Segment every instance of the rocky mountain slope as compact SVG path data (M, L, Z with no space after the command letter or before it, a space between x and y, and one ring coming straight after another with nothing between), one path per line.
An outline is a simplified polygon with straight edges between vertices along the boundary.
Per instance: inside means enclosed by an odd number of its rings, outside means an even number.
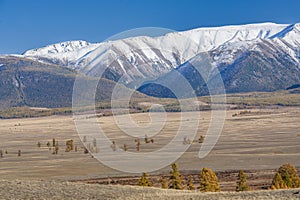
M78 74L75 70L51 64L45 64L21 57L11 56L0 57L0 109L5 109L11 107L21 106L54 108L59 107L72 107L72 97L74 81ZM106 79L101 79L98 85L96 95L96 101L109 100L116 83ZM96 81L96 79L82 75L78 76L87 82Z

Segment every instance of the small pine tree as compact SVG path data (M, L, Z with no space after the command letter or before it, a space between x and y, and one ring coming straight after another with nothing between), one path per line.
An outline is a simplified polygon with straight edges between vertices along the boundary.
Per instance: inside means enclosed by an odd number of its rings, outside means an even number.
M21 150L18 150L18 155L20 158L21 154Z
M200 175L200 190L204 192L219 192L220 190L219 182L217 177L215 173L210 169L206 168L203 168Z
M52 140L52 146L55 147L56 146L56 142L54 137Z
M193 178L191 174L188 178L188 185L187 183L188 190L195 190L195 188L193 182Z
M148 174L147 173L143 173L141 178L138 183L139 186L144 186L149 187L153 186L152 182L148 179Z
M161 181L161 185L162 189L168 189L168 185L167 180L166 178L162 178Z
M296 169L295 166L292 165L288 163L279 168L278 172L281 175L282 179L285 183L288 188L296 188L300 187L300 179L299 177Z
M0 158L3 158L3 152L4 151L0 150Z
M41 146L41 143L39 142L38 141L37 145L40 149Z
M176 163L172 164L172 170L170 179L169 188L172 189L183 189L183 181L181 176L178 170L178 167Z
M286 184L283 180L279 172L277 172L274 177L272 183L271 189L275 190L276 189L286 189L288 188Z
M246 176L245 172L242 170L241 170L238 175L238 178L236 190L237 192L242 191L248 191L249 189L249 187L247 183Z

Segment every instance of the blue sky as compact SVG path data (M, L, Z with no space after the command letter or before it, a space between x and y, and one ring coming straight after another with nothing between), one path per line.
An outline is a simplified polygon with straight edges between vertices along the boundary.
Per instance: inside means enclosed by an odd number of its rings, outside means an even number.
M269 0L203 0L184 0L180 1L172 0L154 0L150 1L136 0L105 0L107 1L96 0L0 0L0 54L15 53L21 53L28 49L35 48L62 41L82 39L92 42L100 42L113 35L126 30L141 27L162 27L179 31L199 27L265 22L286 23L293 23L300 22L300 0L273 1Z

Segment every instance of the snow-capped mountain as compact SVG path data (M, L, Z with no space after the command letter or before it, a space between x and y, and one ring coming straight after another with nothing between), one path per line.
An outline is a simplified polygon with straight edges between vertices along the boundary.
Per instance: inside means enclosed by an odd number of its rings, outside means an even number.
M72 41L51 45L38 49L26 51L24 57L39 61L58 64L77 70L91 76L99 76L106 65L110 64L104 75L107 78L117 81L122 77L121 82L127 84L138 80L153 79L165 74L180 65L202 52L213 52L215 65L234 62L236 57L246 50L257 48L257 44L263 40L271 43L265 48L272 48L271 44L281 48L296 61L299 61L298 51L300 44L299 24L290 25L286 24L263 23L259 24L254 24L234 26L228 26L208 28L201 28L180 32L174 32L158 37L139 36L125 39L92 44L84 41ZM96 60L98 62L90 64Z
M226 92L274 91L288 88L300 84L300 24L285 24L264 23L246 25L209 28L201 28L180 32L172 32L159 37L141 36L93 44L85 41L71 41L59 43L36 49L27 51L22 55L0 55L0 109L15 106L62 107L71 105L73 84L78 71L90 76L98 76L102 74L105 79L99 85L99 101L109 99L115 84L113 81L118 81L131 87L140 86L139 83L143 82L142 86L138 87L138 91L154 96L163 97L175 97L168 87L161 87L160 83L171 88L179 85L180 96L185 97L192 95L208 95L207 85L213 81L218 70L225 85ZM193 89L180 88L182 78L188 81ZM208 75L205 81L195 68ZM208 58L208 62L203 62L202 56ZM95 80L90 77L82 76L90 80Z

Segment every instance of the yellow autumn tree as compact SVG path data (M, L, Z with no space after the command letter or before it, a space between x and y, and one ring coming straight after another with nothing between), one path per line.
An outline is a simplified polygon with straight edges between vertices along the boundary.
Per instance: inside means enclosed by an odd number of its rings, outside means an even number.
M220 191L220 187L218 179L214 171L208 168L203 168L200 174L200 191L205 192L218 192Z

